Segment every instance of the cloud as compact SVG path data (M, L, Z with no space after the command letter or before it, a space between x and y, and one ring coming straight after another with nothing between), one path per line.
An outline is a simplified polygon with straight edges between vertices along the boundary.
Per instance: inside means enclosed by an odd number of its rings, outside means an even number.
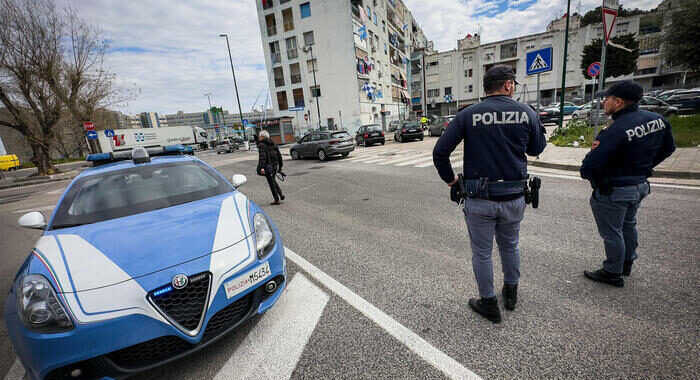
M147 111L169 114L179 111L194 112L209 108L205 93L212 93L212 103L234 112L238 112L226 42L219 34L228 34L243 112L249 111L262 91L267 90L268 82L255 0L221 0L204 2L193 2L181 0L150 0L146 2L115 0L56 0L59 6L72 6L81 16L99 28L110 49L106 61L125 86L135 86L142 90L141 96L117 109L130 114ZM482 42L490 42L543 31L551 20L562 15L566 9L565 0L517 0L513 1L459 0L404 0L430 40L434 40L436 49L445 50L456 48L456 41L468 33L474 34L481 29ZM655 7L661 0L635 0L633 7L648 9ZM581 0L581 13L600 5L600 0ZM259 108L266 98L264 93L257 101Z

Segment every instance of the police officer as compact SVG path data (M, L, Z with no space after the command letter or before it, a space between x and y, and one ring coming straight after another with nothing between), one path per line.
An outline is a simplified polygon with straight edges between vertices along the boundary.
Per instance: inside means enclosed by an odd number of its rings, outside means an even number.
M614 122L600 133L583 161L580 171L582 178L589 180L594 190L590 199L590 203L599 233L604 241L606 257L602 268L596 271L583 271L587 278L619 287L624 287L624 281L620 274L630 276L633 263L637 257L638 235L636 227L636 215L642 201L651 192L647 179L652 173L652 169L673 153L676 147L669 122L659 114L639 109L638 103L643 95L643 89L639 84L629 79L613 84L609 89L596 93L597 97L604 96L603 106L607 115L612 115Z
M433 152L434 163L442 180L452 187L458 183L448 158L460 142L464 141L464 174L467 197L463 206L472 249L472 264L480 297L470 299L468 303L473 310L495 323L501 322L501 315L493 283L492 249L494 236L498 245L504 274L504 284L502 291L505 307L509 310L515 310L520 272L520 260L518 247L520 222L523 218L525 209L524 190L527 177L527 165L526 154L533 156L540 154L546 146L545 131L536 113L529 107L512 99L517 83L515 73L509 66L497 65L488 70L483 79L483 86L487 96L479 103L462 110L450 124L438 141Z

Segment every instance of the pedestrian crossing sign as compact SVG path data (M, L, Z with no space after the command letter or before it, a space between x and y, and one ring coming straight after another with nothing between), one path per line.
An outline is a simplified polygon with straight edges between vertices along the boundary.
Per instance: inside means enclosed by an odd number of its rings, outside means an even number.
M527 52L526 57L526 75L531 75L552 70L552 46L547 48L541 49L535 51Z

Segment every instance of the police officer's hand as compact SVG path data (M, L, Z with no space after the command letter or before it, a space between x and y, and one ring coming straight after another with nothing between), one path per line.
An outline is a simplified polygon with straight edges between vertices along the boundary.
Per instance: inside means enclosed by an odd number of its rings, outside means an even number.
M261 174L263 174L264 176L265 172L265 169L263 169L265 168L261 169Z
M458 182L458 178L455 178L452 182L448 183L448 187L452 187Z

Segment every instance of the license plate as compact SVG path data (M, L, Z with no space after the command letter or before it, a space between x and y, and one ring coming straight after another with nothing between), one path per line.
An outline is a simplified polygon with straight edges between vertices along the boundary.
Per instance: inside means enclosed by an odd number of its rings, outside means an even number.
M371 136L379 136L379 133L372 133Z
M256 268L225 283L224 286L228 300L229 299L261 282L272 274L268 262Z
M418 130L414 129L410 129L409 132L415 132Z

